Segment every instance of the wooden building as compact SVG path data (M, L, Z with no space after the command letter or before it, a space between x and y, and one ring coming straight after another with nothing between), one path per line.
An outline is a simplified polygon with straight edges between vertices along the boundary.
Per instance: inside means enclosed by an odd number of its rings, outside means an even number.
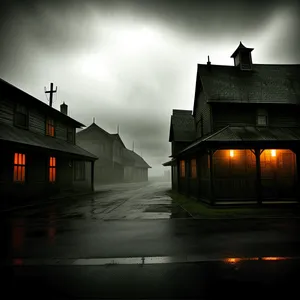
M205 65L198 64L193 111L182 111L174 110L171 120L169 141L172 145L172 151L171 160L162 165L172 167L172 187L182 193L212 204L237 203L293 202L299 200L299 180L298 171L300 152L300 65L281 65L253 64L251 54L253 48L246 48L241 42L232 55L234 66L212 65L210 61Z
M29 199L38 198L45 199L41 197L66 191L93 191L93 166L97 157L76 145L76 129L85 126L67 115L67 105L62 103L60 112L5 81L0 78L0 143L1 147L0 166L0 187L1 207L7 207L19 203L24 203Z
M77 142L81 147L94 154L99 158L95 164L95 181L97 184L106 183L129 182L144 180L148 180L148 169L149 167L140 156L126 148L118 133L116 134L111 134L104 130L93 122L91 125L77 133Z
M127 182L144 182L148 181L148 169L151 168L143 158L133 151L128 149L125 149L125 156L129 158L126 161L130 163L125 164L124 171L124 181Z

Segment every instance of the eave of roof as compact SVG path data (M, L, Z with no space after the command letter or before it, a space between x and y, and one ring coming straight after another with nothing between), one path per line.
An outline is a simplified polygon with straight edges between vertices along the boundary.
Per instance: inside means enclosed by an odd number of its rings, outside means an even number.
M60 139L47 136L31 132L32 131L22 129L12 126L0 123L0 140L3 142L7 142L20 144L32 147L39 148L47 150L52 150L70 154L83 157L92 160L97 160L98 157L82 148L77 145L72 144Z
M198 149L201 145L210 147L209 145L217 144L220 145L224 144L236 146L246 144L250 145L259 144L274 144L279 143L287 145L293 143L300 143L300 127L292 127L288 128L284 127L264 127L242 126L229 126L229 125L210 135L195 142L177 154L176 156L178 156L193 150Z

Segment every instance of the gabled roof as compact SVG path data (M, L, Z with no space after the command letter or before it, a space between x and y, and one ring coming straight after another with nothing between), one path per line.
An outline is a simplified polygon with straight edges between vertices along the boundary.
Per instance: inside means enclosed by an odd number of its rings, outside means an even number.
M280 65L252 64L252 71L244 71L237 67L233 66L213 65L209 66L202 64L198 64L195 98L194 102L198 101L197 94L203 89L208 102L241 103L271 103L294 104L300 104L300 64L288 65Z
M0 79L0 89L2 94L6 95L7 98L12 101L17 101L24 104L37 109L54 118L60 119L68 124L72 124L74 127L79 128L84 127L85 125L79 122L64 114L52 107L30 95L22 90L11 84L2 79Z
M149 166L143 158L133 151L128 149L125 149L126 154L127 158L129 158L134 161L133 167L145 168L151 168L151 166Z
M20 144L34 147L63 152L65 153L77 155L86 158L97 161L98 157L91 153L76 145L69 143L66 141L59 139L43 135L31 132L32 131L22 129L12 126L0 123L0 140L8 142Z
M110 134L113 139L120 142L122 144L125 149L126 147L119 134L117 133L115 134Z
M196 135L195 127L194 118L192 115L192 111L190 110L173 110L173 114L171 117L170 127L169 138L169 142L173 141L177 142L190 141L194 140Z
M92 124L78 132L77 131L77 136L82 136L91 131L99 132L105 135L110 138L111 138L111 135L106 131L100 127L95 123L92 123Z
M77 131L77 136L79 137L83 136L87 133L91 131L93 131L101 133L108 137L111 141L118 141L122 144L124 148L126 148L125 145L122 140L118 133L114 134L111 134L106 131L100 127L95 123L92 123L91 125L82 130L78 132Z

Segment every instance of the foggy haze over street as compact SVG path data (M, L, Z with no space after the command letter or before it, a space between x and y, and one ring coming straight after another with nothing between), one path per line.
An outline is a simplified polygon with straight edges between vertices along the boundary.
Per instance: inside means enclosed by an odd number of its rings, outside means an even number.
M259 1L259 10L255 1L212 1L208 3L196 1L94 1L1 1L0 7L1 21L0 77L41 100L48 103L43 89L52 81L59 89L54 98L54 107L58 109L63 100L69 105L70 116L89 126L94 116L98 125L111 133L116 133L118 124L122 138L126 146L131 149L134 140L136 153L141 154L152 167L149 171L149 176L159 176L163 174L162 164L170 154L168 139L170 115L173 108L192 109L194 97L197 63L206 63L209 54L212 64L232 65L232 60L229 56L240 40L247 46L256 48L253 57L254 63L279 64L291 64L299 62L299 21L296 1Z

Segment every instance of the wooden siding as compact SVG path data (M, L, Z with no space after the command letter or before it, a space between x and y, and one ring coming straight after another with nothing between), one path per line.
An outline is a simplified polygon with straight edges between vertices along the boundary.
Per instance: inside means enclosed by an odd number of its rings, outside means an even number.
M1 97L4 97L0 95L0 122L3 123L11 125L13 125L14 115L14 104L8 100L4 98Z
M266 108L268 112L268 121L270 126L291 127L298 126L300 125L299 114L299 108L294 106L288 106L274 105L267 108Z
M173 166L172 167L172 189L177 190L178 190L178 169L177 165Z
M256 179L256 159L254 154L249 150L233 150L233 157L230 156L230 150L219 150L214 153L213 159L215 196L217 200L226 199L242 199L244 200L256 198L256 191L255 187Z
M122 164L123 160L122 158L123 156L123 146L119 141L115 140L113 143L113 161L119 164Z
M272 157L270 150L265 150L261 155L261 171L262 191L262 195L264 199L280 198L291 198L295 195L296 181L296 158L294 153L290 150L280 150L276 149L276 156Z
M277 105L272 104L268 105L244 104L229 104L222 103L218 104L212 104L213 126L213 130L216 131L228 125L237 126L257 126L257 114L259 110L265 110L267 113L268 122L268 126L291 127L300 126L300 121L298 117L299 113L299 108L292 106Z
M250 105L248 106L244 104L225 104L212 104L213 126L213 130L216 131L229 125L236 126L256 126L256 117L257 107L254 105Z
M209 155L206 153L204 153L198 156L198 182L199 186L198 191L198 198L202 200L208 200L210 197L210 180L209 175L210 171L209 162Z
M95 155L98 156L105 158L109 160L112 160L113 147L111 139L105 134L103 133L97 132L90 130L84 132L84 134L80 134L76 135L76 139L77 145L78 145L83 148ZM96 161L96 165L98 163L99 165L99 161Z
M172 155L175 155L191 144L191 142L172 142Z
M56 122L55 123L55 137L59 139L61 139L67 141L67 126L58 121Z
M30 109L29 112L29 130L33 132L45 135L45 115L41 113L35 109Z
M85 175L84 179L80 180L75 180L75 176L74 171L75 173L75 168L73 168L73 188L76 190L80 190L84 191L86 190L88 191L92 189L91 186L92 182L90 181L92 180L91 175L91 169L92 163L87 161L84 161L85 167ZM73 167L75 163L75 161L74 160L73 163Z
M211 124L211 108L210 104L207 103L205 94L201 91L200 94L197 100L196 99L197 102L194 114L195 119L196 131L196 136L197 138L201 137L201 116L203 116L203 133L205 134L210 133L212 129Z

